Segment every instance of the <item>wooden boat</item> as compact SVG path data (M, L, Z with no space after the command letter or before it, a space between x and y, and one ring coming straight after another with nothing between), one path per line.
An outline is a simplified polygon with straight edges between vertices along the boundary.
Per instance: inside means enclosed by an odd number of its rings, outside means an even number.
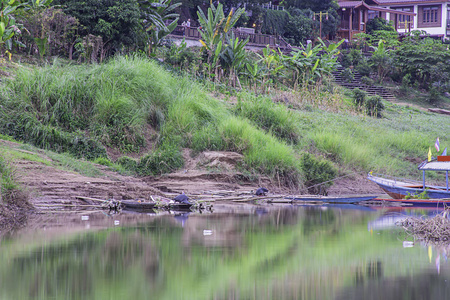
M129 200L122 200L118 202L121 208L125 210L132 210L136 211L137 210L142 211L151 210L155 207L156 203L154 202L144 202Z
M419 166L418 169L423 171L423 178L422 183L414 182L409 182L405 180L399 180L394 178L390 179L374 175L370 172L368 175L368 179L376 183L390 196L394 199L403 199L408 196L416 197L420 195L426 198L435 199L450 198L450 194L448 174L450 167L450 156L438 156L438 158L434 160L422 162ZM446 187L440 186L426 185L425 180L425 171L437 171L446 172Z
M360 196L351 196L335 197L321 196L309 195L305 196L291 197L287 197L284 199L291 199L294 203L294 201L315 202L331 203L342 204L353 204L358 203L362 201L366 201L375 199L378 195Z

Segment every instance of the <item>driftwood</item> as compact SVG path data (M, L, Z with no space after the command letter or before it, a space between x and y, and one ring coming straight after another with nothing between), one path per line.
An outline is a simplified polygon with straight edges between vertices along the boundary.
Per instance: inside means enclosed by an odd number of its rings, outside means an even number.
M417 217L409 217L400 222L397 223L398 226L402 226L407 234L411 235L416 240L422 241L427 244L431 244L443 246L448 246L450 243L450 221L449 216L450 212L450 208L446 207L443 212L431 218Z

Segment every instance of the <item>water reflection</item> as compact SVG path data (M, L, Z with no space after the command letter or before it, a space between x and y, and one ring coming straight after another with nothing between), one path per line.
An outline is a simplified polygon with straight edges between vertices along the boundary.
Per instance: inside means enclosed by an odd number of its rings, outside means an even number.
M89 218L90 229L86 230L85 223L76 230L65 230L59 234L49 229L23 233L2 241L0 245L0 299L157 299L410 299L430 299L448 294L449 269L444 250L432 249L433 261L430 260L426 247L418 245L411 248L403 248L399 235L402 228L372 226L387 215L388 211L367 211L327 207L280 207L256 207L248 213L216 213L210 214L180 213L157 216L124 216L118 227L106 216L96 215Z

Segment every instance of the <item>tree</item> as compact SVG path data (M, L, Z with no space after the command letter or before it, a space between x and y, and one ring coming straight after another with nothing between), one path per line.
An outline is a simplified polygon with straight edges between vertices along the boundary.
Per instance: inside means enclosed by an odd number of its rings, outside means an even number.
M384 31L391 31L396 32L396 31L391 22L379 17L376 17L376 18L369 20L366 25L366 31L368 34L372 34L373 32L381 30Z
M83 1L73 0L55 0L53 4L60 5L65 13L78 19L83 28L79 31L82 36L90 34L101 37L105 45L105 50L112 54L136 47L136 45L144 45L145 37L141 20L141 12L137 0L87 0Z
M53 8L45 8L29 10L22 15L18 17L22 20L24 25L27 29L22 36L27 50L31 54L37 48L41 57L42 57L46 54L52 55L52 51L60 55L63 54L72 59L73 46L77 37L78 21L76 18L64 14L62 9Z
M382 82L391 69L392 61L392 57L389 55L390 49L387 49L383 40L379 40L378 46L372 46L374 50L370 59L369 58L369 63L372 68L376 69L379 82Z
M416 37L413 31L394 52L394 61L401 78L409 74L412 81L416 83L421 87L427 90L434 86L440 87L444 87L450 79L450 66L448 62L450 61L450 54L447 48L447 46L440 41L429 38Z

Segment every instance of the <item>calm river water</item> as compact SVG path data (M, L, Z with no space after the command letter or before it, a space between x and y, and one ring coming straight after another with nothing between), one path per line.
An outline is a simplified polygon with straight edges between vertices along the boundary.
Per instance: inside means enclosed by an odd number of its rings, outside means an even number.
M444 248L429 247L418 243L413 246L404 243L405 238L411 240L402 229L392 224L404 214L430 215L436 210L397 210L360 208L348 206L326 207L286 206L268 208L252 206L242 210L208 213L122 214L112 217L102 213L38 216L32 219L27 228L2 237L0 243L0 299L197 299L450 299L450 265Z

